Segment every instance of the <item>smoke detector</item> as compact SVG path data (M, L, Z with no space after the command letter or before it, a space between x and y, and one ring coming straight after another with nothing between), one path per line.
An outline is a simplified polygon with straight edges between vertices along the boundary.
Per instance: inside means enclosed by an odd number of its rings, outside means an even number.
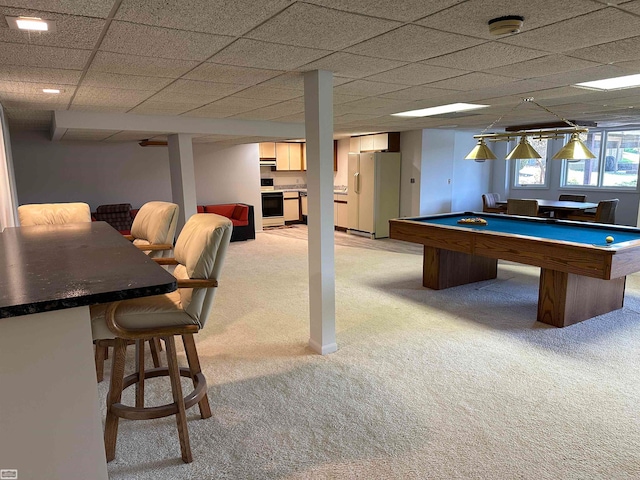
M489 28L490 33L497 36L502 35L514 34L519 33L522 27L524 18L521 16L505 16L493 19L488 22Z

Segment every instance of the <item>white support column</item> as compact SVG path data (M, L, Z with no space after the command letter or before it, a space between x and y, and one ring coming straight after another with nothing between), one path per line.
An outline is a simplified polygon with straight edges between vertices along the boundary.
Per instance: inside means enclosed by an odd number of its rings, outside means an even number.
M172 193L173 202L179 205L179 215L177 224L176 235L177 236L188 219L197 212L197 204L195 186L195 176L192 143L191 136L187 134L173 134L168 136L168 146Z
M335 272L334 249L333 171L333 74L328 71L310 71L305 74L304 81L308 206L308 248L309 270L310 322L310 348L323 355L335 352L337 348L335 329Z

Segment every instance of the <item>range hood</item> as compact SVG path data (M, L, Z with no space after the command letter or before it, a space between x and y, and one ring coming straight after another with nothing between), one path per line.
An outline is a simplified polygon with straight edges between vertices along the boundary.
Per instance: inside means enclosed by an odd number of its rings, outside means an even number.
M263 166L270 167L275 167L276 165L276 159L274 158L260 158L259 162L261 167Z

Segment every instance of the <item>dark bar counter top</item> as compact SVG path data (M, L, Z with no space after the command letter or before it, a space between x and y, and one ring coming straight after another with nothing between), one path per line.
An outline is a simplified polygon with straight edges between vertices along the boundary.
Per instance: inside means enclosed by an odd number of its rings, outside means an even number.
M6 228L0 235L0 318L11 317L166 293L175 290L177 286L175 277L162 268L104 221L83 223Z

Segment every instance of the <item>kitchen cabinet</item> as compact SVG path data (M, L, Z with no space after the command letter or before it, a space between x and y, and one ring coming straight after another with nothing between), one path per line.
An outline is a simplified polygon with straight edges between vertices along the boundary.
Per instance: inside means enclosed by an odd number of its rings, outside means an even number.
M347 196L339 194L334 194L334 226L345 230L348 228L348 211Z
M351 137L349 153L356 153L372 151L395 152L400 152L400 132L390 132L388 133L384 133Z
M308 206L307 195L305 194L300 196L301 212L302 216L304 217L308 216Z
M276 143L275 145L276 171L298 171L302 170L302 152L300 143Z
M259 157L262 158L272 159L276 158L276 146L275 142L264 142L259 144Z
M336 173L338 169L338 162L337 158L338 150L338 141L334 140L333 151L333 155L334 165L333 169ZM306 144L307 143L302 143L302 171L306 171L307 169Z
M299 192L284 192L284 218L285 222L299 222L301 218L300 209Z
M348 175L348 230L354 233L364 233L374 238L384 238L389 236L389 220L399 217L400 191L400 179L401 157L399 153L390 153L377 152L373 153L349 154Z

